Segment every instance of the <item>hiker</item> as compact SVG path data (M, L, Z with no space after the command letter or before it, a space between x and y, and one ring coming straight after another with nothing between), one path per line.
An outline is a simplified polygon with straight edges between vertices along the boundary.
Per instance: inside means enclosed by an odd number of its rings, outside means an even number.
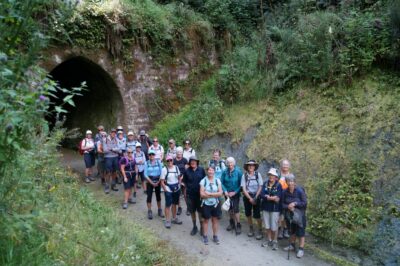
M262 206L264 222L266 230L267 230L266 235L267 241L263 243L263 247L271 246L273 251L278 249L278 244L277 240L278 238L277 234L279 218L281 211L281 206L280 201L282 197L282 188L280 184L277 179L278 175L276 168L271 168L267 174L268 178L264 183L261 190Z
M106 170L107 172L104 187L104 191L107 195L110 191L110 182L112 191L118 191L116 184L117 175L118 167L118 157L120 150L119 151L116 135L116 129L111 129L111 132L108 138L105 139L102 143L103 150L104 154Z
M195 150L191 147L191 141L188 139L187 138L184 142L184 146L183 157L187 159L189 162L190 157L195 156L196 156Z
M176 148L176 158L174 158L174 166L175 164L178 168L181 174L180 179L182 179L187 167L188 167L188 162L183 156L183 148L179 146L179 147ZM177 215L180 215L182 212L181 201L179 201ZM184 193L185 187L182 182L181 191L181 195L185 195ZM190 214L187 210L186 213L188 217ZM185 201L186 203L186 198L184 197L183 197Z
M97 149L97 153L98 161L97 165L99 174L100 174L101 180L101 182L104 186L105 180L105 176L106 170L104 154L102 143L105 141L106 141L107 135L108 134L104 131L102 131L100 135L100 139L97 142L97 146L96 144Z
M219 199L222 195L222 187L220 179L215 177L215 171L213 167L209 166L207 168L207 176L202 179L200 183L200 195L202 199L202 216L203 220L202 224L203 228L203 243L208 246L208 224L210 217L212 222L213 240L214 243L219 244L218 231L219 227L219 223L218 219L221 215L221 206L219 203Z
M164 191L165 199L165 215L166 219L165 222L165 226L167 229L171 228L171 224L182 224L182 222L178 219L177 214L177 205L179 204L180 192L180 185L181 181L180 177L181 177L179 169L176 165L174 165L172 156L168 155L166 158L167 166L162 169L161 182ZM171 219L171 208L172 210L172 222Z
M129 148L133 150L133 152L136 148L136 146L137 140L135 138L135 136L133 132L134 131L129 131L127 135L126 145L126 149L130 149Z
M247 218L249 226L249 230L248 237L252 237L255 235L254 230L253 221L253 217L256 221L258 227L256 233L256 239L260 241L263 237L262 230L262 224L261 220L260 207L261 204L260 195L263 182L261 174L257 172L259 165L255 160L249 160L244 166L245 173L243 175L241 179L241 185L243 193L243 201L245 210L245 214Z
M201 230L202 232L201 221L201 212L200 189L200 181L204 178L206 174L203 168L199 166L199 161L196 156L189 157L189 166L186 170L183 176L183 182L185 186L186 191L185 192L187 207L192 219L193 227L190 233L193 237L198 232L198 228L196 224L196 212L197 212L199 220Z
M239 208L240 194L241 184L242 172L236 165L236 160L232 157L228 157L226 161L228 166L226 170L222 172L221 180L222 186L224 193L225 197L230 199L231 203L230 214L230 221L229 226L225 229L228 231L234 230L237 235L241 234L241 229Z
M146 160L149 160L148 152L149 148L151 145L152 144L150 140L146 134L145 130L140 130L139 135L138 143L139 141L141 145L141 149L144 153L146 157Z
M102 138L102 134L104 131L104 126L100 125L96 128L98 129L98 134L97 132L94 139L95 145L95 156L98 161L97 166L97 176L102 176L102 171L100 161L101 160L105 158L99 158L98 150L98 144L99 142Z
M295 177L290 171L291 164L290 164L289 160L285 159L284 158L281 162L280 166L279 177L279 182L282 186L282 190L286 190L288 187L287 182L286 184L286 179L289 178ZM280 219L279 220L278 239L289 238L289 235L286 223L284 218L283 211L281 211Z
M94 141L92 137L92 131L87 129L86 133L86 137L81 141L81 145L80 149L83 151L85 166L85 183L89 183L96 180L92 177L93 171L93 167L95 164L95 145Z
M164 155L164 150L162 146L160 145L157 137L153 138L153 144L149 148L155 152L155 159L159 160L161 162L163 161Z
M168 141L169 147L167 151L167 155L166 153L167 157L168 155L172 157L174 160L176 157L176 147L175 140L173 139L171 139Z
M294 177L290 177L285 179L288 185L288 189L283 192L282 201L282 205L284 210L286 223L288 225L290 236L289 241L290 245L283 249L286 251L296 250L295 243L297 238L299 238L299 248L296 255L298 259L304 256L305 233L306 225L306 216L307 198L304 189L296 184L296 180Z
M215 177L219 179L221 178L222 172L226 169L226 165L224 160L221 159L221 152L219 149L215 149L213 152L213 156L212 160L209 161L208 166L210 166L214 168L215 170Z
M124 193L124 198L123 209L127 209L128 205L128 200L130 204L131 203L135 204L136 202L136 195L133 195L135 196L131 198L132 188L134 188L137 180L137 176L138 170L133 154L133 150L129 147L127 150L127 155L121 158L120 161L120 167L121 173L123 177Z
M141 145L140 142L137 142L135 146L135 150L134 155L135 161L138 168L138 173L137 178L138 182L140 177L140 179L144 193L148 192L147 191L146 183L146 179L144 173L146 158L144 153L141 149ZM134 191L134 196L136 196L135 193Z
M149 153L149 160L145 162L144 174L146 179L147 185L147 201L148 215L148 219L153 219L153 216L151 207L153 191L155 191L156 198L158 210L158 217L164 218L161 207L161 193L160 178L162 170L162 165L161 161L156 159L155 156L156 152L150 148Z
M124 132L122 131L118 131L117 134L117 142L119 150L120 150L119 156L121 159L123 155L124 156L125 153L127 148L126 144L126 140L124 136Z

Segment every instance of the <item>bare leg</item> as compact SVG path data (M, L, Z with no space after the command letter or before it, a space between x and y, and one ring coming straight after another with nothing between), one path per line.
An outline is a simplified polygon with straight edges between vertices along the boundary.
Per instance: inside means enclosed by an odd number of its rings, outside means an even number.
M216 217L212 217L212 224L213 236L217 236L218 235L219 223L218 218Z
M124 191L124 203L127 203L129 198L131 194L131 189L127 189L125 190Z
M172 205L172 218L175 219L176 219L177 211L177 205L173 204Z
M299 246L300 248L304 248L305 242L305 237L300 237L299 240Z
M165 207L165 215L166 221L170 221L170 212L171 206L167 207ZM172 206L174 206L173 204Z
M208 221L209 221L208 219L204 219L202 223L203 228L202 232L203 230L203 236L207 236L208 230Z

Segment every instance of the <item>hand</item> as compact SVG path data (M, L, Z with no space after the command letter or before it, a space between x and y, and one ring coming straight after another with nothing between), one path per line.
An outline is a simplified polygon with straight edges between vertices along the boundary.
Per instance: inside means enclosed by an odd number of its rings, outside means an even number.
M229 197L229 194L230 193L226 192L224 193L226 197Z
M234 192L230 192L228 193L229 197L231 197L235 196L236 193Z
M125 184L126 183L128 182L128 178L126 176L124 179Z
M249 200L249 201L253 206L254 204L254 199L250 197Z

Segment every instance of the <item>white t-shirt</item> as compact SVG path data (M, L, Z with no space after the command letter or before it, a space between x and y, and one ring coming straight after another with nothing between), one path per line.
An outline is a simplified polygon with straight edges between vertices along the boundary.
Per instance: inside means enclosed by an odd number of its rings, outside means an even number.
M248 176L247 181L246 183L246 171L242 176L241 183L241 187L245 187L248 193L255 194L256 194L259 188L259 187L263 185L263 181L260 173L258 172L257 171L258 177L256 178L254 174L252 175L247 174ZM258 178L258 183L257 181Z
M172 168L168 168L168 170L167 171L167 167L163 167L161 176L161 180L166 180L166 183L170 185L176 184L179 183L179 179L180 173L179 169L177 166L173 165Z
M94 148L94 141L91 137L91 139L85 138L82 142L81 149L85 149L89 148L89 150L85 150L84 153L88 153L92 151Z
M191 156L195 156L196 154L194 149L192 148L187 149L189 150L184 149L183 153L183 157L187 159L188 162Z
M176 147L172 148L174 149L168 148L166 156L167 155L168 157L168 155L172 157L174 160L176 157Z
M162 160L164 155L164 150L162 146L160 145L159 144L156 148L153 144L150 148L150 150L154 150L155 152L155 159Z

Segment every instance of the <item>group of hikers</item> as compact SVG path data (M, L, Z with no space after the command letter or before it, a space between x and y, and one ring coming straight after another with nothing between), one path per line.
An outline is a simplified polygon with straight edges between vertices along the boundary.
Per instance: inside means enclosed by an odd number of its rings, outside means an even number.
M233 157L221 159L221 151L217 149L213 151L212 158L205 167L200 166L200 162L188 139L183 142L183 147L177 147L174 138L168 141L168 150L164 150L157 137L150 139L144 130L140 130L138 138L132 131L126 133L121 125L107 134L103 126L99 126L95 138L90 130L86 130L86 137L79 143L79 150L84 157L85 167L85 182L89 183L96 180L93 175L93 169L97 157L97 169L106 194L111 190L118 191L117 185L122 183L124 188L124 197L122 208L127 209L129 203L136 203L137 192L141 187L147 196L147 218L153 220L152 204L153 192L155 193L158 217L165 218L164 225L168 229L173 225L179 225L183 222L177 217L182 214L181 195L187 205L186 215L191 216L193 227L190 233L194 237L199 231L205 245L208 245L208 228L211 220L212 240L215 244L221 243L218 236L219 221L222 217L222 209L229 212L229 226L225 229L240 236L242 229L240 218L240 198L243 197L244 212L248 223L248 237L254 237L258 240L266 239L261 246L278 250L278 239L289 238L289 245L283 249L288 252L295 251L298 259L304 256L307 199L304 189L296 184L295 176L290 172L290 163L287 159L281 160L279 169L269 168L264 182L262 173L258 172L259 164L254 160L248 160L241 171ZM161 204L161 195L163 191L165 202L164 214ZM296 239L300 241L296 249ZM263 223L265 230L263 234Z

